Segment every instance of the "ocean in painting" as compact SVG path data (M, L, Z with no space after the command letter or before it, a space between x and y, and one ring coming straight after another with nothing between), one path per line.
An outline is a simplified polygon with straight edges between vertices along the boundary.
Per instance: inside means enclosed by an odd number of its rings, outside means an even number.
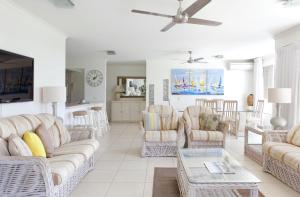
M207 70L201 69L171 69L171 91L173 95L224 95L224 70L220 69L211 69Z

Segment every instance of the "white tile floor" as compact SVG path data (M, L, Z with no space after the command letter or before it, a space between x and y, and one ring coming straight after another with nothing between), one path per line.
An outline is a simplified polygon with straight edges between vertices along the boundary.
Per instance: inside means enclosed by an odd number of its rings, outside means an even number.
M71 195L71 197L142 197L152 197L152 186L154 167L176 167L176 158L141 158L140 153L142 141L142 133L139 132L138 124L117 124L115 123L111 125L111 132L100 140L100 148L97 154L95 169L88 174L81 182ZM244 156L243 151L243 137L237 140L233 138L229 138L227 142L227 150L245 167L254 173L262 182L259 187L262 192L268 197L287 197L300 196L300 195L270 175L263 172L261 167L251 160Z

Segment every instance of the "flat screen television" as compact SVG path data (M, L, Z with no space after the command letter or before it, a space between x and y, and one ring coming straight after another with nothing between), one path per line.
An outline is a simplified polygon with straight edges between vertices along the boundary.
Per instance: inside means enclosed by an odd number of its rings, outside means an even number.
M34 59L29 57L24 56L1 50L0 51L0 103L7 103L20 102L33 101L34 91Z

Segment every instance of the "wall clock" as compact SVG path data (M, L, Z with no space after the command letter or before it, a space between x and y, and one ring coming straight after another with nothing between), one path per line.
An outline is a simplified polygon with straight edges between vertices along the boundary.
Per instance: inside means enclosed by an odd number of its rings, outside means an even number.
M97 70L90 70L86 75L86 81L89 86L93 87L97 87L101 85L103 81L103 75L101 71Z

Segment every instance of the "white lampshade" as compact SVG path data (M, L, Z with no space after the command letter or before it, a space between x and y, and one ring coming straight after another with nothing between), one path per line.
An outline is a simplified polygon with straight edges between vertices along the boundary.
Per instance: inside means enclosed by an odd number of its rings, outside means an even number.
M268 91L268 102L273 103L291 103L291 89L289 88L269 88Z
M66 100L66 87L43 87L42 90L42 100L44 103L59 102L65 102Z

